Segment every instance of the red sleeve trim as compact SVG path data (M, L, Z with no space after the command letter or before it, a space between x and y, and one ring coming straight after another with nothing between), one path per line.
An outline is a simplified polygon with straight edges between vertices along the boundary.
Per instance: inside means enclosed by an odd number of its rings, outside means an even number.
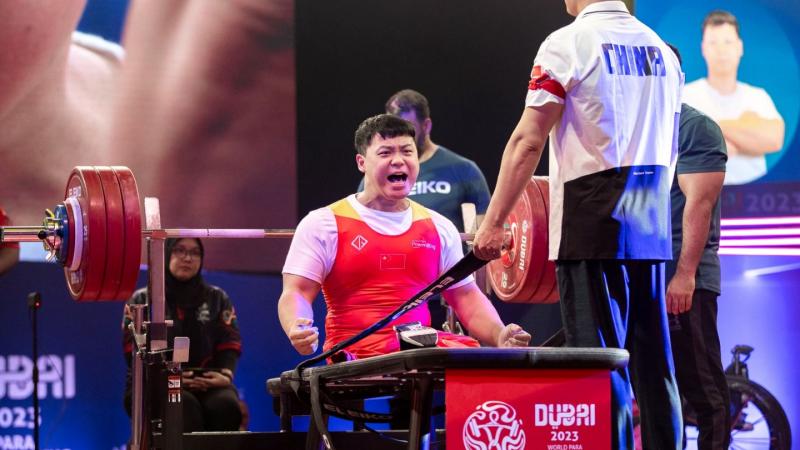
M544 90L564 100L566 96L566 92L562 85L548 75L548 74L544 74L531 80L528 86L529 90Z

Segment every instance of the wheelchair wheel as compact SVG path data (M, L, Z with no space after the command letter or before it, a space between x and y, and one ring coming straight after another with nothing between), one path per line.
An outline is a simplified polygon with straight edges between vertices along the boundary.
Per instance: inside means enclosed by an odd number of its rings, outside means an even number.
M731 411L733 422L733 427L731 433L731 449L752 449L789 450L791 446L791 433L789 424L784 411L775 397L764 388L758 384L745 378L728 375L727 380L731 397Z

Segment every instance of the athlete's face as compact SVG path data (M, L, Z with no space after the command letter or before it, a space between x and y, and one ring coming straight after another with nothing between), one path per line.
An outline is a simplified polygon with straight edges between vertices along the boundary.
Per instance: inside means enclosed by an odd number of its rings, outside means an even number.
M376 133L364 155L356 154L356 160L359 170L365 174L365 192L370 195L384 198L390 200L401 200L407 197L416 180L419 170L419 164L417 150L414 140L411 136L401 136L385 139Z
M194 277L198 272L200 268L202 260L202 254L199 244L193 239L181 239L173 246L169 263L169 270L175 278L181 281L186 281Z
M702 53L707 65L709 72L725 74L736 73L741 58L743 54L743 45L742 41L739 37L734 26L728 23L719 25L710 25L706 27L703 34L702 47Z

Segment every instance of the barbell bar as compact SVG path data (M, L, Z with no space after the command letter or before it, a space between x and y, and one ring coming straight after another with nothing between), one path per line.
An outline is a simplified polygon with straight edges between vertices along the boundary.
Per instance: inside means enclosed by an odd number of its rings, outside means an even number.
M77 301L127 300L136 286L140 264L143 239L189 238L218 239L285 239L294 237L294 229L159 228L143 229L141 204L137 183L130 169L122 166L78 166L73 169L68 179L63 202L56 205L53 211L48 210L41 226L0 226L0 242L42 242L51 259L63 266L70 295ZM558 300L553 263L547 260L547 218L549 210L548 183L546 177L533 177L503 226L512 236L511 243L499 259L488 263L488 274L493 289L501 300L511 302L536 303L550 303ZM461 240L469 243L475 238L473 233L461 233Z

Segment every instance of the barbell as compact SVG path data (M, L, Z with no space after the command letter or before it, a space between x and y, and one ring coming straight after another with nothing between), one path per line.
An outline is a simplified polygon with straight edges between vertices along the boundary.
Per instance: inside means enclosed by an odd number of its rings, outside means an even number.
M73 169L68 178L63 201L47 212L42 226L0 226L0 242L42 242L51 259L62 265L70 295L78 302L128 300L136 286L141 258L143 238L291 238L295 231L289 229L143 229L141 201L135 177L129 168L121 166L78 166ZM498 297L503 301L526 303L550 303L558 300L553 263L547 260L548 183L545 177L533 177L503 226L511 233L511 243L500 259L490 262L488 268L490 284ZM471 241L474 235L462 233L462 240Z

